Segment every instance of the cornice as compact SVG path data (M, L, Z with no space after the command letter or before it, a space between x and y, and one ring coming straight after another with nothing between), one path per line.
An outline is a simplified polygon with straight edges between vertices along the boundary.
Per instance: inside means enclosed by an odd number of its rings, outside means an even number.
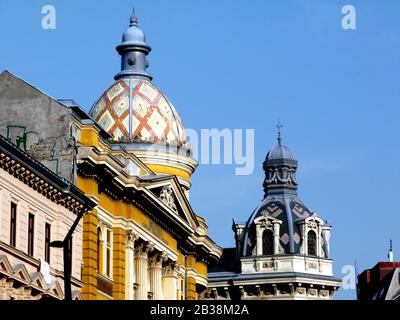
M60 205L77 214L83 211L88 211L94 208L95 204L87 197L75 186L65 179L60 177L51 171L41 163L31 157L0 135L0 168L4 170L19 180L44 196L55 203Z

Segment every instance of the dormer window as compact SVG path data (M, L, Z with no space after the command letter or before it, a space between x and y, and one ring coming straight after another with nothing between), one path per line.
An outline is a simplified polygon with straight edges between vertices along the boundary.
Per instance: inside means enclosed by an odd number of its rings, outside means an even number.
M330 230L329 226L325 225L324 221L315 213L303 219L299 219L297 223L299 227L302 239L302 244L300 248L300 253L310 256L317 257L329 258L329 238Z
M317 243L317 239L316 234L315 232L310 230L307 235L307 245L308 255L315 256L317 255L317 249L316 251Z
M255 249L252 253L253 256L259 256L272 255L279 254L279 243L280 225L282 222L278 219L270 215L264 214L254 220L253 229L255 226L255 232L256 238Z
M273 244L273 234L272 230L268 229L267 229L263 232L262 241L262 254L265 255L273 255L273 249L274 251Z

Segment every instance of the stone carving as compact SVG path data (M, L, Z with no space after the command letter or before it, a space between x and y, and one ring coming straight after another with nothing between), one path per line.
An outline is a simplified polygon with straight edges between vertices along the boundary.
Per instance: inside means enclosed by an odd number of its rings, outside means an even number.
M317 294L317 289L312 288L310 289L309 290L309 294L312 296L316 296Z
M320 294L321 292L321 296L326 297L327 297L329 292L326 290L321 290Z
M177 207L175 203L175 198L173 192L173 190L171 186L166 186L164 187L163 187L160 193L160 198L163 203L164 203L174 211L176 212L177 211Z
M139 235L132 230L127 230L125 236L126 234L126 239L127 243L133 242L137 240L139 237Z
M153 251L154 249L154 245L146 241L147 242L143 242L136 246L135 251L135 256L140 257L147 258L148 253Z
M263 226L265 228L271 228L272 226L272 222L269 220L263 220L261 224L261 226Z
M270 168L268 172L268 176L271 178L265 180L266 185L273 184L281 184L279 183L296 185L298 184L296 180L295 173L295 169L288 169L286 170L286 174L287 178L284 178L285 174L281 172L280 172L278 168Z
M263 264L263 268L274 268L274 262L272 261L268 262L264 262Z
M317 269L317 263L312 262L308 264L308 269Z
M297 292L300 294L305 294L305 288L299 287L298 289L297 287Z
M166 276L176 276L177 272L179 272L180 267L179 266L176 261L172 261L168 263L163 267L163 274Z
M255 271L258 271L256 272L260 271L260 264L259 263L255 258L254 263L254 267Z
M318 224L315 220L311 220L308 225L309 228L312 229L317 229L318 225Z
M150 257L148 261L149 266L152 267L156 266L160 267L162 266L162 262L165 262L167 259L167 254L164 252L157 252Z

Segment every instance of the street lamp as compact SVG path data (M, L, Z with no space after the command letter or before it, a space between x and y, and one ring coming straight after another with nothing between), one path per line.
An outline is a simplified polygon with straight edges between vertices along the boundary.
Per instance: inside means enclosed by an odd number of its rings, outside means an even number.
M87 211L87 209L84 209L78 213L77 217L68 232L63 241L54 241L50 242L50 247L58 248L62 248L63 250L64 277L64 300L70 301L72 300L71 277L71 268L72 264L71 257L72 246L70 247L71 242L73 234L79 222L83 216ZM70 184L68 184L66 188L62 190L64 194L70 194Z

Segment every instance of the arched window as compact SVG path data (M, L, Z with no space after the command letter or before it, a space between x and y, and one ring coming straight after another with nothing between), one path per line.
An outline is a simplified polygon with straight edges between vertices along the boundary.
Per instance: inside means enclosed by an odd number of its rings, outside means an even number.
M262 241L262 249L263 255L273 255L273 234L271 230L268 229L263 232Z
M313 231L309 231L307 235L307 239L308 255L316 256L317 254L316 246L317 248L316 233Z
M102 239L101 230L99 227L97 230L97 269L98 273L101 273L102 269L101 267L102 259Z

